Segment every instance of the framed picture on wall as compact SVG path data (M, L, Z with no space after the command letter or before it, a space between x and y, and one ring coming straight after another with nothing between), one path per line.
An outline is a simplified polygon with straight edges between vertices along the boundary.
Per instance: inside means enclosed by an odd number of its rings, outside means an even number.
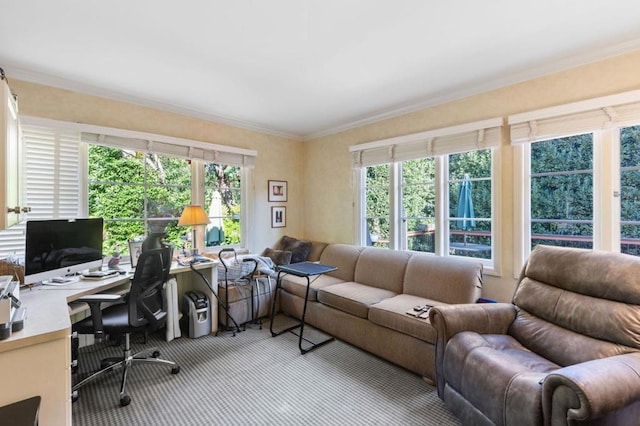
M129 244L129 248L131 267L135 268L137 264L138 259L142 251L142 241L129 241L128 246Z
M271 227L274 228L282 227L286 227L286 207L282 206L275 207L271 207Z
M268 183L268 202L287 202L287 181L269 180Z

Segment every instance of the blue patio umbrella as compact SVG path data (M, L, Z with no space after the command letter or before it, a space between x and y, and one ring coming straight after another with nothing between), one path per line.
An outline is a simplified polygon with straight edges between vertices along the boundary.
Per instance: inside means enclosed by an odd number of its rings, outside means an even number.
M460 183L458 198L457 216L458 220L456 222L457 227L466 231L476 226L474 210L472 198L472 183L468 174L464 173L463 179ZM466 245L466 233L464 236L464 242Z

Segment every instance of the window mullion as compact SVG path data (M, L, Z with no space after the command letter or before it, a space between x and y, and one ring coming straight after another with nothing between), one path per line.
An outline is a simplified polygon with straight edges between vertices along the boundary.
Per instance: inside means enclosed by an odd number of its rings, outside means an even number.
M448 191L448 159L446 155L436 157L435 171L436 179L435 197L436 209L436 216L435 221L436 225L435 242L435 254L443 256L448 255L449 242L449 238Z

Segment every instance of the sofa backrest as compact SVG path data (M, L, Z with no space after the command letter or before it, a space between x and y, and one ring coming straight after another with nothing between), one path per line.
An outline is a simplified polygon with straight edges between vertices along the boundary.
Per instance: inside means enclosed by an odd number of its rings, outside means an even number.
M512 301L517 307L518 314L509 331L515 337L528 348L562 366L639 350L640 346L640 258L623 254L590 250L537 245L533 250L523 270Z
M481 263L470 259L438 256L424 253L414 253L409 260L405 271L403 286L403 293L440 301L451 304L468 303L473 303L481 296L482 282L482 274L483 268Z
M366 247L361 253L356 264L354 280L359 283L392 291L399 294L402 293L404 276L405 271L408 261L411 256L411 252L403 251L398 251L380 248L370 247Z
M328 245L328 243L315 241L311 241L312 246L307 259L309 261L315 262L320 260L321 255L324 250Z
M337 267L337 270L327 274L332 276L349 282L354 280L356 263L360 254L364 248L357 246L342 244L329 244L324 249L321 254L319 259L320 263Z

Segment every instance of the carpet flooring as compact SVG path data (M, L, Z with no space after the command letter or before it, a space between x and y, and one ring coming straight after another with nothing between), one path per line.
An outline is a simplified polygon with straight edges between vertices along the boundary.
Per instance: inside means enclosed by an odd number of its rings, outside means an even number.
M135 365L128 375L127 391L133 401L129 406L119 407L120 370L80 388L78 401L73 404L73 424L78 426L121 425L356 425L461 425L437 396L435 389L418 376L340 341L334 341L302 356L297 348L297 337L289 332L272 339L266 326L263 330L249 329L236 335L205 336L197 339L181 338L168 343L152 335L148 345L143 346L141 336L132 337L133 350L156 345L160 347L161 358L177 361L181 367L180 374L172 375L169 367L152 365ZM119 356L121 348L101 344L80 349L80 370L74 382L99 366L99 359L108 356Z

